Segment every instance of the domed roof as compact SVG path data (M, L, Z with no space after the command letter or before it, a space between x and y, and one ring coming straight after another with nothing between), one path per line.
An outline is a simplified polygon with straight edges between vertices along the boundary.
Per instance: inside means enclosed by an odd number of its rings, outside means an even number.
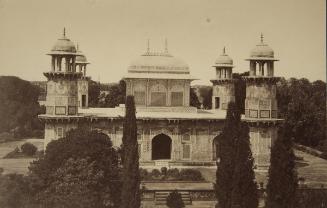
M215 62L215 66L228 66L233 67L233 61L231 57L226 54L225 47L223 49L223 53L217 58Z
M75 45L71 40L67 38L65 33L65 29L64 28L64 32L62 37L58 39L53 47L52 47L50 55L51 54L72 54L76 53L76 50Z
M256 45L256 47L252 49L250 53L250 57L259 58L263 57L264 58L274 58L274 53L273 49L263 42L263 35L261 35L261 41L260 43Z
M129 73L130 72L158 72L165 73L163 72L184 73L189 73L189 67L184 61L169 54L167 51L163 53L161 53L149 52L149 51L147 52L131 62L128 68Z
M75 63L86 63L88 64L86 56L82 53L83 52L79 50L79 46L78 43L76 49L77 47L77 55L75 61Z

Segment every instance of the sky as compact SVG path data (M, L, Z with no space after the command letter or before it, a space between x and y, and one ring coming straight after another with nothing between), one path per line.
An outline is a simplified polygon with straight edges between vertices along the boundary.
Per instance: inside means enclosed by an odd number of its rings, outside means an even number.
M326 80L326 0L320 0L145 0L28 0L0 0L0 75L10 75L17 76L30 81L46 80L42 73L50 70L51 58L45 54L50 51L56 40L62 36L63 28L66 27L66 36L79 45L90 63L87 73L94 81L109 82L118 82L126 72L130 62L145 52L147 39L150 39L150 49L156 51L164 51L164 42L167 37L169 53L185 61L189 66L192 75L199 79L192 84L210 84L209 80L216 76L212 66L217 58L222 52L223 47L226 46L226 52L233 58L235 67L233 72L243 72L249 70L249 63L245 60L249 55L250 51L260 40L260 34L263 33L265 42L274 49L275 55L280 61L275 64L275 75L285 77L307 78L312 81L317 80Z

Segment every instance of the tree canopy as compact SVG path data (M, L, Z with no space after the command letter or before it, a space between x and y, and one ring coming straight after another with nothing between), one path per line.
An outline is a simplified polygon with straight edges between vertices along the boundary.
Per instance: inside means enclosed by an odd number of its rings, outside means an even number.
M109 137L105 134L94 131L90 131L85 128L71 130L64 138L50 142L47 147L44 157L32 163L30 167L30 177L37 179L33 186L37 187L34 191L39 203L46 205L62 200L62 203L69 203L77 207L84 207L76 201L90 200L86 204L97 201L97 207L118 207L120 202L120 181L118 163L118 155L116 150L112 147L112 143ZM92 193L87 200L82 197L91 192ZM58 186L63 190L59 191ZM73 189L77 193L72 193ZM73 206L64 206L68 208ZM62 194L66 196L62 198Z
M41 113L43 109L38 105L39 88L29 82L13 76L0 76L0 117L6 119L2 119L0 123L0 132L12 132L18 137L30 136L33 134L33 130L38 129L42 129L43 126L38 119L37 115Z

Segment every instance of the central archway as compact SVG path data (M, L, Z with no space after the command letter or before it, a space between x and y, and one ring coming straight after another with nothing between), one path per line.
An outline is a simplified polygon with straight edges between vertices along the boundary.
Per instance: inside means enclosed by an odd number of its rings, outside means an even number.
M152 139L152 160L156 160L171 159L171 145L172 141L170 137L164 134L159 134Z

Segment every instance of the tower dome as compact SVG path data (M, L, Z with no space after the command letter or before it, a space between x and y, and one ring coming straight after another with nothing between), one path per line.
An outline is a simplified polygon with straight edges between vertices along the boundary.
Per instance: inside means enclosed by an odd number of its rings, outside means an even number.
M253 58L274 58L274 52L272 48L265 43L263 41L263 36L261 33L261 42L255 46L256 47L252 49L250 53L250 57Z
M71 40L67 38L65 33L65 29L64 28L63 36L57 40L54 46L52 47L50 55L51 54L72 54L76 53L76 49L75 45Z
M82 53L83 52L79 50L79 46L77 43L76 49L77 53L76 51L77 55L75 61L75 63L88 63L86 56Z
M224 46L223 51L223 53L217 58L215 62L215 66L228 66L233 67L233 61L231 57L226 54L226 51Z

